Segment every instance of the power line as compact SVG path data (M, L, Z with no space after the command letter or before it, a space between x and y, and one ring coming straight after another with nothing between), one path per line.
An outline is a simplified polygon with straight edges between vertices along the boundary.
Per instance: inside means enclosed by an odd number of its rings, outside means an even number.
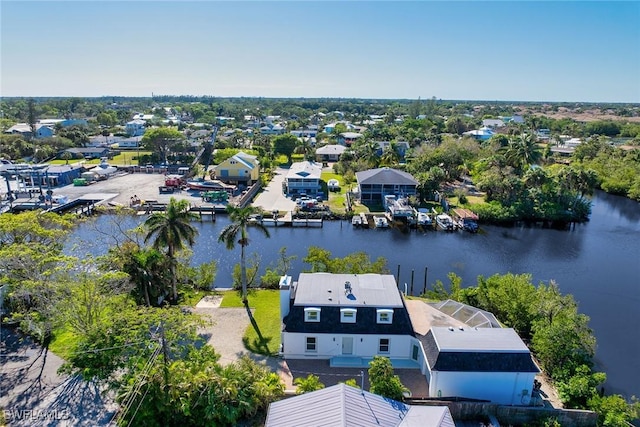
M148 375L158 355L160 354L161 348L157 347L154 352L149 358L146 364L138 376L139 380L135 385L126 398L120 411L117 412L112 419L111 422L116 422L124 418L135 400L135 396L139 393L139 391L144 383L142 379ZM146 391L143 397L147 395Z

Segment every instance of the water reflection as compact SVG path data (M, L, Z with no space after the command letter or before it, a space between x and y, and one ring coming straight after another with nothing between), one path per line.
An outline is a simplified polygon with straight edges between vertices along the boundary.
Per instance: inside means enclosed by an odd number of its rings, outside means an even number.
M562 230L521 227L504 228L485 225L478 234L425 231L374 230L354 229L349 222L326 222L323 228L272 228L270 240L251 230L247 254L258 253L261 258L261 273L269 265L276 266L279 248L286 247L288 255L295 255L290 272L294 277L309 267L302 261L311 245L328 249L337 258L356 251L366 251L372 260L382 256L387 259L390 272L395 275L400 265L400 287L411 286L411 270L414 270L414 292L423 292L424 268L428 267L428 286L439 280L448 283L447 273L454 272L462 278L463 286L476 285L478 276L510 273L531 273L534 283L556 281L562 292L573 294L582 311L589 316L598 341L597 362L608 374L608 391L640 395L640 385L633 379L640 378L640 343L637 330L637 307L640 301L640 204L620 197L596 193L591 221L568 230ZM214 284L218 287L228 287L233 267L239 260L240 247L230 251L217 241L218 233L229 222L225 215L219 215L217 223L205 222L195 224L200 232L194 247L193 263L198 264L215 258L218 262L218 272ZM114 226L110 217L100 217L91 225L85 224L75 233L73 241L80 242L83 253L101 253L115 240L108 235ZM121 228L134 227L143 221L144 217L117 219Z

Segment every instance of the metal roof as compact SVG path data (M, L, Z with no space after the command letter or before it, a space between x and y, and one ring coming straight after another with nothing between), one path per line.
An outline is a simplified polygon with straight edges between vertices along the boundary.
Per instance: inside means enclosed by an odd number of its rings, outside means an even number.
M333 427L346 426L377 427L381 426L398 427L416 427L421 426L453 427L454 423L448 408L444 406L412 406L343 384L338 384L327 388L271 403L268 411L265 427L294 427L309 426L320 427L324 426Z
M529 353L529 350L513 328L464 328L442 327L433 327L431 330L440 351L455 352L453 351L493 352L524 352Z
M342 274L320 273L301 273L296 286L294 305L314 306L333 306L356 307L362 306L373 307L404 307L394 276L390 275L370 274Z
M320 179L321 175L321 166L314 162L304 161L302 162L296 162L292 164L287 174L286 178L301 178L316 179Z

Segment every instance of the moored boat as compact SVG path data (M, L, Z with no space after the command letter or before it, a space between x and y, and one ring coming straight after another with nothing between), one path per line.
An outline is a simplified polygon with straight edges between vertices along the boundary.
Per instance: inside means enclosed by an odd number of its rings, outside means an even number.
M387 218L383 216L374 216L374 224L376 228L388 228L389 226Z
M226 184L218 180L210 180L212 181L204 180L191 180L187 182L187 187L192 190L207 191L220 190L224 190L228 192L232 192L236 190L237 186Z
M455 229L455 225L452 219L448 214L442 213L443 214L438 214L436 217L436 223L438 227L442 230L447 231L452 231Z
M418 226L426 227L431 226L432 226L432 220L430 216L427 213L423 212L418 212L416 222Z
M353 226L358 227L362 226L362 217L361 219L360 215L354 215L351 221Z

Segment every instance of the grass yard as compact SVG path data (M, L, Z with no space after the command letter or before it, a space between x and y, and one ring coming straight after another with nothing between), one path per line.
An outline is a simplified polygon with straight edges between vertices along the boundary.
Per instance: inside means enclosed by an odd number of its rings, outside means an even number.
M254 290L249 292L248 300L250 306L253 310L255 322L262 336L262 341L259 337L254 327L250 325L245 332L243 339L244 344L247 349L255 353L272 356L277 355L281 344L280 298L278 290ZM239 292L231 291L223 293L223 299L221 303L221 307L243 307Z
M110 164L119 166L138 165L138 156L151 155L151 151L127 151L123 152L109 160ZM83 160L75 159L71 159L68 163L71 164L75 164L81 162L86 165L97 165L100 163L100 159ZM66 160L53 160L47 163L55 165L63 165L68 164Z
M53 338L48 349L58 356L65 360L68 360L75 350L80 337L69 328L63 327L53 331Z

